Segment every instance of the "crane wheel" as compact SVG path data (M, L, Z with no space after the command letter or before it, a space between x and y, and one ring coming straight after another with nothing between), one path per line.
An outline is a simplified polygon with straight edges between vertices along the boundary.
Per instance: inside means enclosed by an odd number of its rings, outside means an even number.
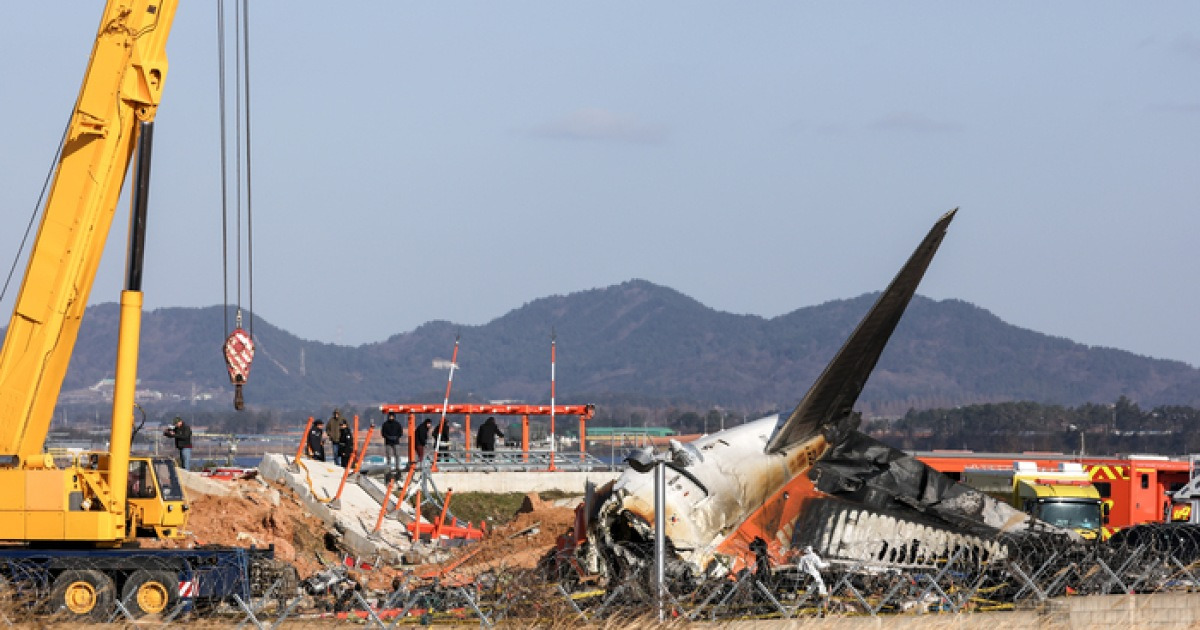
M113 607L114 593L115 589L111 578L102 572L95 570L65 570L55 579L51 594L51 604L56 610L75 620L101 621L108 615Z
M137 570L128 577L122 590L122 601L134 618L149 615L162 615L173 609L179 601L178 577L170 572L160 571Z

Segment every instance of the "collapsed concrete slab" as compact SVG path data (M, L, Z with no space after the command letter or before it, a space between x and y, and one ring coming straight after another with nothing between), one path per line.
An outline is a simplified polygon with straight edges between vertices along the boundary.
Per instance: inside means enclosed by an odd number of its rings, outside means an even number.
M614 480L619 476L620 471L554 471L486 471L445 471L436 473L435 479L437 487L442 491L467 492L502 493L560 492L572 494L583 494L587 483L599 486ZM376 467L369 469L364 466L361 473L375 477L382 477L387 471L387 467Z
M343 468L330 463L303 459L293 466L292 458L279 454L265 454L259 466L260 475L267 480L280 482L295 492L304 506L339 534L343 546L357 556L368 559L378 557L381 562L396 564L403 562L414 549L402 522L394 518L384 518L377 532L375 528L381 507L380 500L365 490L356 482L346 481L339 498L337 494L343 478ZM411 512L406 514L411 521Z

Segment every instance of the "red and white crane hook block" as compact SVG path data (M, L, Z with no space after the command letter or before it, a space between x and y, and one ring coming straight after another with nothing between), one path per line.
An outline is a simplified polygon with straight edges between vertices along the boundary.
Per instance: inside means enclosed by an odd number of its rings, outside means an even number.
M229 335L224 344L224 354L231 382L235 387L234 408L241 411L244 407L242 387L247 381L254 355L254 344L249 333L239 326Z

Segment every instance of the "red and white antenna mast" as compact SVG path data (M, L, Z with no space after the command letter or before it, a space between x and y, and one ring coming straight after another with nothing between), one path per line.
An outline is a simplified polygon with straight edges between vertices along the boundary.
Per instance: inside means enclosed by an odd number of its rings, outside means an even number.
M551 346L551 394L550 435L550 456L549 471L556 471L556 461L555 412L555 380L556 358L556 333L552 327Z
M457 354L459 347L459 334L456 338L449 370L448 381L441 414L441 419L437 428L437 435L434 441L434 454L433 458L434 466L436 472L437 451L441 444L441 437L444 430L448 408L448 403L452 385L454 371L457 367Z

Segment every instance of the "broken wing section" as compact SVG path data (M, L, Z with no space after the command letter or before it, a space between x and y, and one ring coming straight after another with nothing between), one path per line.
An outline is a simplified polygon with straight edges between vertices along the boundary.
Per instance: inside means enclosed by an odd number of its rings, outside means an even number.
M827 441L836 445L852 428L852 409L945 235L949 224L957 213L957 208L942 216L919 245L909 259L788 418L778 426L766 446L766 453L777 453L818 433L825 433Z

